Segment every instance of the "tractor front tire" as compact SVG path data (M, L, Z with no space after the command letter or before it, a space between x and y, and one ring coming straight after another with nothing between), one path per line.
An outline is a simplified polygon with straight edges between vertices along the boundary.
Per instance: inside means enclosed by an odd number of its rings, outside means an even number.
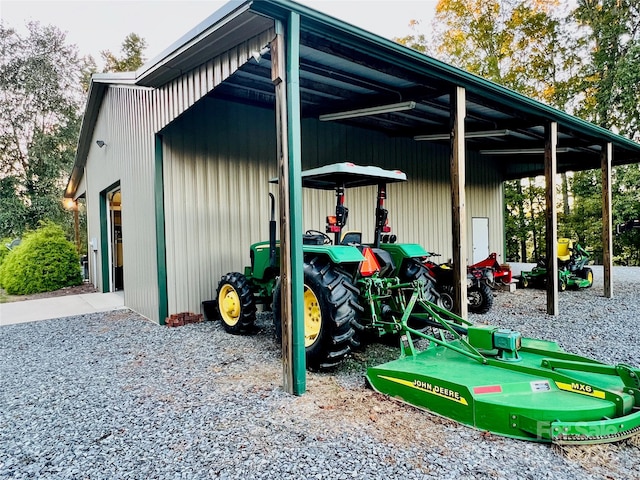
M217 308L219 316L225 329L228 333L237 334L251 333L256 317L256 307L252 289L248 279L242 274L238 272L231 272L223 276L219 282L216 296L217 300Z
M589 285L583 288L588 288L592 287L593 283L593 272L591 268L585 267L577 272L579 277L583 279L585 279L589 281Z
M528 277L524 276L521 276L521 284L524 289L525 287L525 289L529 287L531 283Z
M558 290L561 292L563 292L567 290L567 281L561 278L561 279L558 280Z
M492 290L483 282L479 282L479 283L468 288L467 292L468 300L468 307L470 312L478 314L484 314L490 311L492 307L494 299Z
M338 366L351 351L351 340L354 334L352 323L356 323L357 307L357 289L352 283L347 275L343 273L325 257L316 257L304 263L304 325L305 347L307 368L314 370L323 370ZM281 309L281 294L280 281L274 290L273 311L276 338L281 344L282 336Z

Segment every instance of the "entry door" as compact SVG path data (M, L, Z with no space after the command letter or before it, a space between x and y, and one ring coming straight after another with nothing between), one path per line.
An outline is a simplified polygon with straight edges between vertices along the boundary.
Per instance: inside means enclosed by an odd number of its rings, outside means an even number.
M472 217L473 255L473 264L485 259L489 256L489 219L485 217Z
M109 244L110 286L110 291L118 291L124 289L123 280L123 255L122 232L122 212L121 191L118 189L107 194L109 214L108 218L110 238Z

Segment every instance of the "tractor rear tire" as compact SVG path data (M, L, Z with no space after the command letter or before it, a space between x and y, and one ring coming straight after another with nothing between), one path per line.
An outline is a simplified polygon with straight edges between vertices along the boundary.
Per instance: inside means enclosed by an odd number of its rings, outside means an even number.
M468 300L468 307L470 312L478 314L484 314L490 311L492 307L494 299L492 290L483 282L479 282L479 283L468 288L467 292Z
M304 263L304 309L305 347L307 368L314 370L323 370L338 366L351 351L351 340L354 334L352 323L356 323L357 309L357 290L347 275L343 273L325 257L316 257ZM281 343L282 337L281 308L281 294L280 281L274 289L273 302L273 314L276 339Z
M423 280L424 284L425 299L433 303L438 304L439 293L438 293L435 280L426 267L417 259L410 258L405 260L399 272L399 278L402 283L412 282L418 280ZM410 318L408 322L408 326L423 333L428 332L432 327L419 319ZM415 307L420 312L420 308L417 303ZM408 295L408 301L411 295Z
M254 296L249 282L243 274L236 272L231 272L223 276L219 282L216 296L217 300L217 310L223 326L228 333L239 334L250 333L253 329L256 316L256 308Z

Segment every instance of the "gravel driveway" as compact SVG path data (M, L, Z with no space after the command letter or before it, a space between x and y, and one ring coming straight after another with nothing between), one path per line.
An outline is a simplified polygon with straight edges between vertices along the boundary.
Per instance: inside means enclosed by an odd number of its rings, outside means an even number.
M281 365L268 314L259 316L260 331L254 336L230 336L215 321L175 328L159 327L128 310L7 326L0 328L0 479L123 479L292 478L301 479L406 478L549 479L640 478L640 441L636 438L616 444L562 448L489 435L399 403L364 388L363 374L367 366L397 357L396 349L377 344L347 360L336 372L307 375L307 393L299 398L281 392ZM487 315L471 315L472 321L492 323L520 330L525 335L557 340L565 349L604 361L640 365L639 304L640 268L615 268L615 299L602 298L602 273L597 271L593 289L561 293L559 317L546 316L544 292L530 289L497 294L494 309Z

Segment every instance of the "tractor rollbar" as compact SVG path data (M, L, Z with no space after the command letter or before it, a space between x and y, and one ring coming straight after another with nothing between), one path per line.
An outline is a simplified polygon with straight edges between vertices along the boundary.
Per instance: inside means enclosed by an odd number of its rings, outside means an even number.
M386 183L379 183L378 185L375 218L374 247L379 249L380 245L381 234L385 231L388 215L388 211L384 207L384 201L386 198Z

